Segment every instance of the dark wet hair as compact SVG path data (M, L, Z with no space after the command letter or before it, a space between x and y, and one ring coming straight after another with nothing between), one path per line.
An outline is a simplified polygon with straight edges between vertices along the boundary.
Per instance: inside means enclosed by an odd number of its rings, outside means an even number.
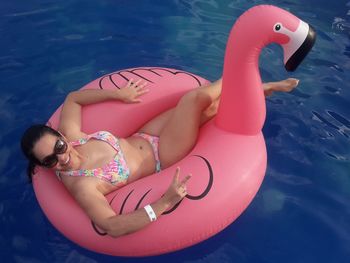
M28 159L29 163L27 169L27 173L30 183L32 180L32 175L34 174L35 166L37 165L41 165L41 163L34 154L33 152L33 148L36 143L40 138L46 134L51 134L55 136L60 136L60 133L52 128L46 125L40 124L36 125L34 125L28 128L24 133L21 140L21 145L22 151L26 158Z

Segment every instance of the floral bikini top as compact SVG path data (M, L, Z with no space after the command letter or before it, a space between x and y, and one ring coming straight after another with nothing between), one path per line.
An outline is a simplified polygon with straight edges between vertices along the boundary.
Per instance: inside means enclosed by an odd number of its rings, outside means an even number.
M84 169L68 171L55 172L60 179L60 175L77 176L90 176L99 178L117 186L118 185L122 186L126 184L130 173L129 169L127 165L121 149L119 144L119 140L114 135L109 132L105 131L99 131L89 135L85 138L70 142L73 147L87 143L91 138L104 141L111 145L117 152L114 158L108 163L102 167L93 169Z

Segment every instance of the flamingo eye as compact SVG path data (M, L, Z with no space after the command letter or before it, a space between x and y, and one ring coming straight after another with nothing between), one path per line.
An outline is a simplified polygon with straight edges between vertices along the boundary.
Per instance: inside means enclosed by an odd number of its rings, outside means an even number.
M274 31L277 32L281 30L282 28L282 24L280 23L276 23L274 26Z

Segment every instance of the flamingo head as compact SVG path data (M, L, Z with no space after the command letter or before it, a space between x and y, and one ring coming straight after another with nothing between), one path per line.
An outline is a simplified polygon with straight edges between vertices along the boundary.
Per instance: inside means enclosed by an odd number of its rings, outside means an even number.
M284 64L287 71L294 71L299 65L303 60L312 48L315 42L316 38L316 33L314 29L308 24L292 14L287 11L280 9L274 6L271 11L275 14L268 17L269 23L270 31L272 39L269 40L276 42L282 46L284 51Z
M252 57L257 58L262 48L271 43L276 43L282 46L284 53L284 64L287 71L294 71L303 60L312 48L316 39L316 34L313 28L299 18L287 11L278 7L270 5L259 5L251 8L241 15L232 29L228 43L229 46L228 51L232 50L232 53L228 52L228 59L240 57L242 61L247 59L247 57ZM234 50L239 50L236 54Z

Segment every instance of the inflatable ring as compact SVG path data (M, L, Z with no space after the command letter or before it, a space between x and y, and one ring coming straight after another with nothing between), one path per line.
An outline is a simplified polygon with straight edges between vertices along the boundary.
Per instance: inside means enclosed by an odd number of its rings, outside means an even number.
M272 42L280 43L284 50L286 69L293 70L301 62L313 45L316 33L307 24L288 12L273 6L257 6L244 13L237 21L230 34L225 57L223 76L223 88L219 110L217 116L202 127L195 147L184 159L158 174L154 174L132 183L106 196L111 206L117 214L124 214L135 210L159 199L170 184L177 166L181 167L183 175L189 173L193 175L188 184L188 195L178 204L157 220L140 231L117 238L112 238L94 225L73 199L52 171L39 168L33 178L34 189L39 203L47 217L56 228L68 238L81 246L94 251L111 255L126 256L143 256L160 254L184 248L204 240L217 233L231 223L244 211L259 189L265 173L267 157L264 139L261 131L265 118L265 101L258 66L258 59L262 48ZM121 137L130 135L148 120L169 108L173 107L184 93L209 82L199 76L179 70L164 68L145 67L123 70L104 76L86 85L83 89L113 89L122 87L130 79L143 79L149 83L150 92L143 96L143 102L138 104L124 104L115 100L84 107L82 115L82 128L87 134L99 130L108 130ZM56 129L60 112L60 107L48 122Z

